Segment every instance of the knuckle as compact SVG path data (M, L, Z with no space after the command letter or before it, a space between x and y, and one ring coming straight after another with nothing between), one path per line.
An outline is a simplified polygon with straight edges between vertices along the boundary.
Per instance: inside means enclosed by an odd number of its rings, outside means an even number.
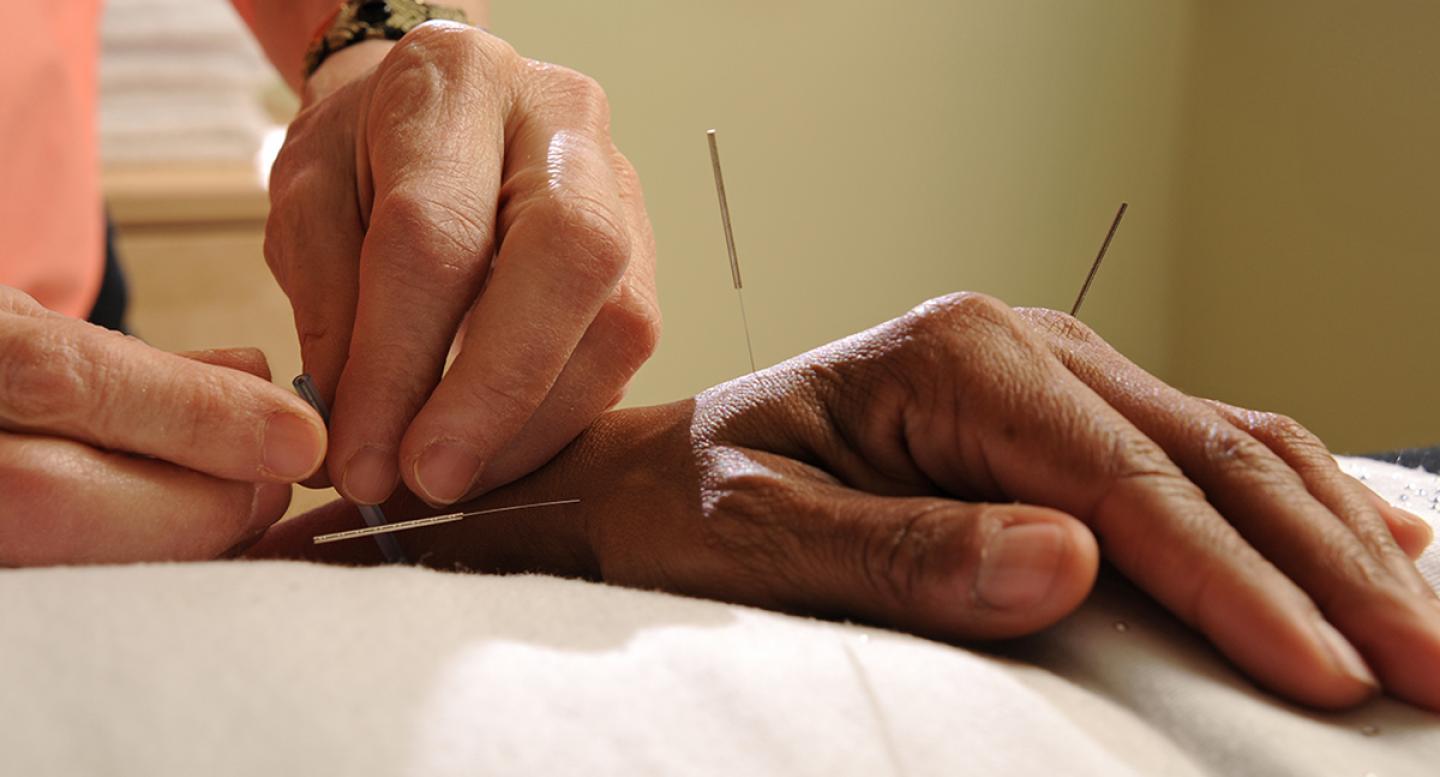
M331 336L331 329L322 319L305 316L296 316L296 331L302 357L310 357L325 350Z
M1046 308L1020 308L1015 311L1033 326L1036 330L1063 340L1076 343L1090 343L1096 340L1097 336L1091 328L1073 316L1063 312Z
M42 309L36 301L29 295L17 288L0 285L0 312L27 313Z
M1144 492L1163 497L1175 503L1199 504L1206 499L1202 489L1188 478L1155 444L1142 436L1121 435L1112 443L1108 462L1102 463L1096 475L1104 482L1090 508L1091 514L1096 517L1115 513L1106 509L1107 504L1138 492Z
M627 364L637 366L650 358L658 347L661 333L661 316L658 306L636 294L626 294L607 306L601 311L608 319L606 325L614 334L614 338L623 348L622 356Z
M1011 310L1005 303L994 297L978 292L962 291L944 295L921 304L916 310L943 321L999 321L1008 320Z
M1275 462L1274 456L1267 447L1250 435L1222 424L1213 425L1205 438L1202 449L1207 462L1216 467L1228 469L1257 470L1271 470Z
M502 74L516 55L503 40L475 28L442 22L428 22L411 30L388 52L376 75L370 101L373 120L401 121L421 106L432 106L456 99L470 100L497 95L508 80Z
M313 205L315 198L305 196L307 191L313 192L312 182L315 176L311 171L292 170L283 177L272 177L269 191L270 207L264 230L262 252L267 265L279 284L284 288L288 279L288 268L289 248L306 243L313 234L307 227L310 222L303 216ZM276 170L280 170L280 161L276 162Z
M937 336L948 339L958 337L970 339L978 335L1017 335L1019 329L1015 315L1008 305L994 297L976 292L957 292L926 301L907 313L902 319L910 329L924 336Z
M513 422L527 420L539 404L541 397L533 394L526 376L515 374L513 370L509 374L503 375L491 370L483 379L465 381L462 385L461 401L471 408L479 409L484 417L491 419L508 419ZM487 448L496 440L486 439L486 435L478 429L469 429L470 439Z
M416 27L404 35L387 57L400 66L448 66L471 61L475 56L489 57L509 46L503 40L473 27L442 22L427 22Z
M1202 489L1187 477L1167 459L1164 463L1135 462L1120 472L1110 483L1107 496L1126 485L1142 488L1153 493L1162 494L1168 497L1203 501L1205 497Z
M604 90L597 80L581 72L562 66L548 65L544 70L552 89L563 93L566 97L582 100L603 102L606 98Z
M1106 437L1104 447L1107 453L1104 461L1100 462L1102 471L1110 475L1113 480L1182 477L1182 473L1158 444L1144 434L1124 426L1107 425L1103 433Z
M267 220L263 241L262 250L265 262L276 281L282 288L286 287L288 278L284 247L285 239L281 237L282 228L278 224L278 218L272 209L272 214Z
M409 258L403 265L392 267L397 276L391 279L401 283L421 281L427 288L437 283L445 286L471 280L483 264L488 231L479 218L471 196L458 194L454 197L418 195L401 189L389 193L375 210L372 229L386 235L386 242L404 246L406 251L397 254Z
M213 422L217 419L226 419L234 416L237 397L232 394L221 377L225 373L214 369L196 370L196 376L186 380L184 386L174 386L182 392L172 404L168 425L178 440L183 440L185 450L206 450L214 448L215 441L211 438L216 428Z
M608 98L603 87L596 79L573 69L547 63L530 61L529 66L541 85L542 99L549 104L562 106L569 115L580 118L582 125L597 130L608 131L610 116Z
M922 593L927 581L941 579L944 571L953 561L941 550L948 544L941 540L947 535L944 511L940 503L915 504L914 511L900 522L879 522L872 528L859 534L862 538L857 549L862 573L868 587L880 597L899 604L913 603ZM970 528L977 531L994 521L982 515Z
M298 115L287 129L285 139L277 153L271 167L268 186L272 204L276 201L276 194L286 190L288 183L314 159L313 149L301 149L308 125L314 121L312 112L306 111Z
M619 281L629 263L631 248L628 232L619 219L606 204L588 196L571 193L557 195L545 211L550 223L545 226L564 236L567 242L578 255L576 265L572 268L590 288L610 289Z
M382 67L377 94L405 98L438 96L458 85L463 85L467 94L482 93L494 94L493 89L507 80L497 77L510 71L520 58L512 46L503 39L474 27L433 20L418 26L405 35L387 55ZM401 105L415 104L410 99L401 99Z
M305 191L314 189L315 174L300 164L288 162L295 153L292 147L281 151L273 169L268 191L269 195L271 213L303 212L306 206L314 202L314 197L305 197Z
M85 404L84 399L90 389L103 390L103 386L95 386L92 377L98 366L96 361L88 359L76 343L62 332L49 329L11 339L4 347L3 359L4 367L0 387L0 411L23 426L46 427L76 422Z
M1326 453L1328 458L1327 448L1319 438L1296 420L1286 415L1267 413L1262 421L1266 434L1278 444L1282 446L1304 451Z
M794 518L812 512L813 507L781 479L767 473L745 472L729 475L709 489L707 513L711 519L703 522L701 541L711 551L733 563L733 581L742 588L753 587L766 598L786 600L802 580L825 572L809 568L812 555L794 552L805 544L796 534Z

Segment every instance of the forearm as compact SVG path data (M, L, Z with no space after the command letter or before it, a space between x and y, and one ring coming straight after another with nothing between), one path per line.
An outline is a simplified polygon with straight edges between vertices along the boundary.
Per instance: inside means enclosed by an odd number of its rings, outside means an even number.
M291 87L299 94L304 84L303 65L305 54L315 35L332 16L340 4L339 0L232 0L232 4L249 26L270 60ZM464 10L472 23L481 26L488 26L489 0L438 0L435 4ZM383 42L376 42L365 46L371 48L390 45Z

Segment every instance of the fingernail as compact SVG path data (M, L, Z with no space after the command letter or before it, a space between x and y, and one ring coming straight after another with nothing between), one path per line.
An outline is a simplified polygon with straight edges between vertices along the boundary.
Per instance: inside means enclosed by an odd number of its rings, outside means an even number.
M478 476L481 465L481 459L472 446L455 441L438 441L427 447L416 461L414 473L417 486L422 491L420 495L433 504L450 504L462 498Z
M265 429L263 441L263 468L266 474L285 480L298 480L307 476L318 467L324 452L323 430L315 423L301 416L287 412L276 412L269 417Z
M1416 514L1408 510L1391 505L1391 509L1398 513L1405 519L1413 523L1429 527L1428 522Z
M341 489L347 497L358 504L367 505L380 504L392 494L398 482L398 466L393 455L372 446L364 446L350 458L342 475Z
M985 548L976 581L976 594L986 604L999 610L1020 609L1037 605L1047 597L1055 581L1066 541L1062 529L1050 524L1035 523L1010 526L994 536Z
M254 488L250 512L249 528L245 532L235 543L219 557L224 558L234 558L239 556L259 541L275 523L281 519L289 505L293 488L291 484L259 483Z
M1396 508L1403 518L1409 521L1416 527L1424 531L1427 538L1426 545L1434 539L1435 531L1433 526L1423 518L1418 515L1404 509Z
M1372 686L1378 686L1378 682L1366 665L1362 657L1341 633L1323 619L1315 619L1314 628L1321 643L1331 655L1332 662L1339 671L1360 683Z
M292 496L293 488L291 484L261 483L256 485L251 508L251 526L257 526L260 533L281 518L288 507Z

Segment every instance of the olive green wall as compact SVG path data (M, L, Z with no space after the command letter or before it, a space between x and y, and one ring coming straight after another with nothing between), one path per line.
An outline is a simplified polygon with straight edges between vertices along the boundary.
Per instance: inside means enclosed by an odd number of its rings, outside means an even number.
M1069 307L1119 201L1130 199L1131 211L1084 315L1137 361L1165 373L1172 348L1176 172L1187 23L1185 3L1134 0L1100 3L929 0L891 4L809 0L755 2L496 0L492 27L529 56L560 62L595 76L611 95L616 141L639 169L657 234L665 331L659 354L637 379L627 401L643 404L672 399L748 370L739 313L730 283L703 131L718 127L758 362L768 364L899 314L928 297L959 289L983 290L1017 304Z
M1322 435L1335 449L1355 451L1440 442L1440 54L1440 4L1419 0L1346 1L1207 0L1194 18L1194 58L1188 91L1182 206L1185 214L1178 267L1176 376L1187 388L1237 402L1286 411Z
M1433 300L1440 288L1440 46L1440 5L1429 1L1277 0L916 0L890 4L811 0L705 3L682 0L496 0L493 27L530 56L561 62L596 76L611 94L616 140L640 170L658 237L666 331L659 354L638 377L628 401L643 404L677 397L747 370L739 314L730 284L702 132L719 127L758 360L767 364L890 317L925 298L956 289L982 289L1016 304L1068 307L1119 200L1133 205L1083 317L1140 364L1193 392L1294 414L1343 451L1440 442L1440 317Z

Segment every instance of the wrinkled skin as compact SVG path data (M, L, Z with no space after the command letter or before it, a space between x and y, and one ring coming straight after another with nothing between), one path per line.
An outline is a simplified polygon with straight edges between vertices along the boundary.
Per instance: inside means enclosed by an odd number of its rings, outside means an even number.
M353 501L376 504L401 484L438 506L513 480L547 461L622 396L627 383L656 347L661 323L655 288L655 247L638 177L610 139L608 101L595 81L573 70L521 57L504 40L476 28L432 21L393 44L374 42L347 49L326 62L306 88L304 109L291 125L271 176L271 212L264 241L267 262L292 303L304 364L332 409L328 480ZM374 51L383 52L377 63L354 76L336 71ZM442 380L452 346L457 354Z
M1014 310L981 294L957 294L928 302L899 319L672 405L610 413L536 474L467 506L477 508L579 496L582 504L502 514L397 535L423 563L493 571L546 571L804 613L858 618L949 640L992 639L1032 633L1057 621L1086 599L1101 557L1211 642L1259 684L1296 701L1330 709L1355 705L1382 687L1400 698L1440 711L1440 606L1409 560L1431 539L1423 521L1388 505L1340 471L1322 443L1288 418L1188 397L1145 373L1069 316L1046 310ZM352 509L338 503L278 525L253 549L255 555L375 561L371 540L313 546L311 535L360 525ZM425 513L418 502L406 497L390 503L393 520Z
M0 566L215 558L238 544L251 542L283 515L290 501L291 483L312 475L322 463L326 440L322 420L298 397L271 384L264 355L253 349L228 349L176 355L162 352L131 338L49 311L17 289L0 286Z

